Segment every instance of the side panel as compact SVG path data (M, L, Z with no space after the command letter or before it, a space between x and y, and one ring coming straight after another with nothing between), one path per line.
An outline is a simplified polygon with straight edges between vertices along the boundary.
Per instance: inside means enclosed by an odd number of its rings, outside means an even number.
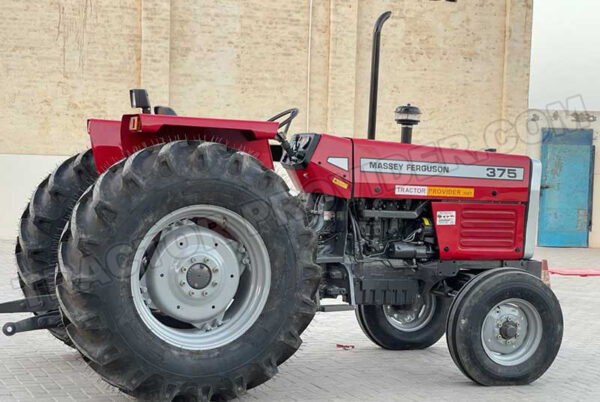
M530 159L525 156L461 150L390 142L354 139L354 161L355 197L386 198L456 199L465 200L508 201L527 202L530 171Z
M291 165L284 162L284 166L297 189L307 193L321 193L349 199L352 194L352 143L350 139L327 135L307 134L300 134L293 137L291 141L293 147L299 141L311 141L305 145L307 152L302 162Z
M514 203L507 204L485 203L433 202L432 205L434 224L437 236L441 260L448 260L460 259L471 260L476 259L489 260L520 259L523 253L525 205Z

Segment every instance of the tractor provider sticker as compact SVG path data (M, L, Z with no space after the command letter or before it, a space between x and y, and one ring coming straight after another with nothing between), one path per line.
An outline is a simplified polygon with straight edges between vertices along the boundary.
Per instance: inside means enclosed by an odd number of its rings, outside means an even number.
M466 198L474 198L474 188L445 187L417 186L395 185L395 195L405 195L422 196L443 197Z
M456 223L456 211L438 211L436 215L436 223L438 226L447 225L455 225Z
M413 161L401 160L383 159L361 158L360 163L360 171L365 172L433 176L473 178L522 181L524 176L524 169L520 167L500 166L472 165L465 164L447 163Z

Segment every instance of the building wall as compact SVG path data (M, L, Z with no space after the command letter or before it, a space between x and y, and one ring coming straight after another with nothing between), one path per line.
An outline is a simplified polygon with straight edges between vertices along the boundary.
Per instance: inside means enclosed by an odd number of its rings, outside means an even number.
M5 112L0 115L0 153L48 154L69 155L88 146L84 125L87 117L116 118L129 111L127 89L134 87L148 87L153 103L172 105L180 114L253 119L264 119L293 105L303 110L292 129L361 137L366 135L372 29L378 14L388 9L394 13L383 29L378 131L380 138L397 139L400 133L392 118L395 106L409 102L418 105L425 112L415 140L450 145L458 141L471 148L492 147L483 139L490 126L496 131L527 108L532 0L461 1L456 4L429 0L223 0L219 1L149 0L60 0L44 2L8 2L3 5L4 25L0 33L0 106Z
M291 130L322 132L346 136L366 137L372 31L377 16L388 9L394 13L383 29L379 100L378 139L399 140L400 132L392 117L395 107L410 102L423 110L423 120L414 133L414 142L474 149L493 147L511 152L526 152L526 143L509 141L510 131L519 114L527 109L532 0L474 0L453 2L423 0L118 0L58 0L38 2L15 1L3 3L3 26L0 30L0 161L0 187L5 188L20 187L0 200L4 218L0 225L0 236L13 236L29 194L60 157L18 157L11 154L36 155L70 155L90 147L86 132L87 117L115 119L134 111L129 107L128 88L147 87L152 103L172 106L180 115L253 119L265 119L291 106L302 109ZM25 165L27 174L14 177Z

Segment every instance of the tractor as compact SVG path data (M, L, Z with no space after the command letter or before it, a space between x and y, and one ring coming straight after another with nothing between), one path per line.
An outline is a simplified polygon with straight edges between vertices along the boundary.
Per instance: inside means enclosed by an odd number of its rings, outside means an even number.
M66 160L38 186L21 218L15 253L23 299L0 304L1 313L31 312L34 316L3 325L4 335L43 329L79 352L90 367L107 382L134 397L159 400L230 400L274 377L281 364L299 349L302 334L318 311L354 310L359 324L367 337L382 348L392 350L419 350L435 344L445 334L451 357L466 377L481 385L519 385L534 382L550 367L560 348L563 326L560 304L551 290L541 279L542 263L533 259L539 203L541 163L528 157L487 151L450 149L412 144L411 128L419 119L419 109L409 105L396 109L396 119L402 126L402 142L375 141L380 37L383 24L392 14L388 11L378 18L374 30L368 138L343 137L319 133L286 134L299 110L291 108L266 121L182 117L166 106L151 107L146 90L130 90L131 106L142 110L115 120L89 119L87 126L92 148ZM275 161L282 164L300 194L293 195L285 181L274 170ZM336 303L321 303L326 299L337 299Z

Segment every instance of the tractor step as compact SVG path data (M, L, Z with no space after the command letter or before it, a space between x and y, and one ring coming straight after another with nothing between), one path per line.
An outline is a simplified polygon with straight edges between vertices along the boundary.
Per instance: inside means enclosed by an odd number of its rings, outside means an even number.
M57 298L53 295L43 295L2 303L0 303L0 313L9 313L32 312L42 312L54 310L58 310L59 307Z
M351 305L348 305L337 304L333 305L321 305L318 307L318 311L323 312L334 312L347 311L351 311L355 310L355 306Z
M62 320L59 311L53 312L35 316L15 322L9 322L4 325L2 329L4 335L11 336L17 333L43 329L56 328L62 324Z

